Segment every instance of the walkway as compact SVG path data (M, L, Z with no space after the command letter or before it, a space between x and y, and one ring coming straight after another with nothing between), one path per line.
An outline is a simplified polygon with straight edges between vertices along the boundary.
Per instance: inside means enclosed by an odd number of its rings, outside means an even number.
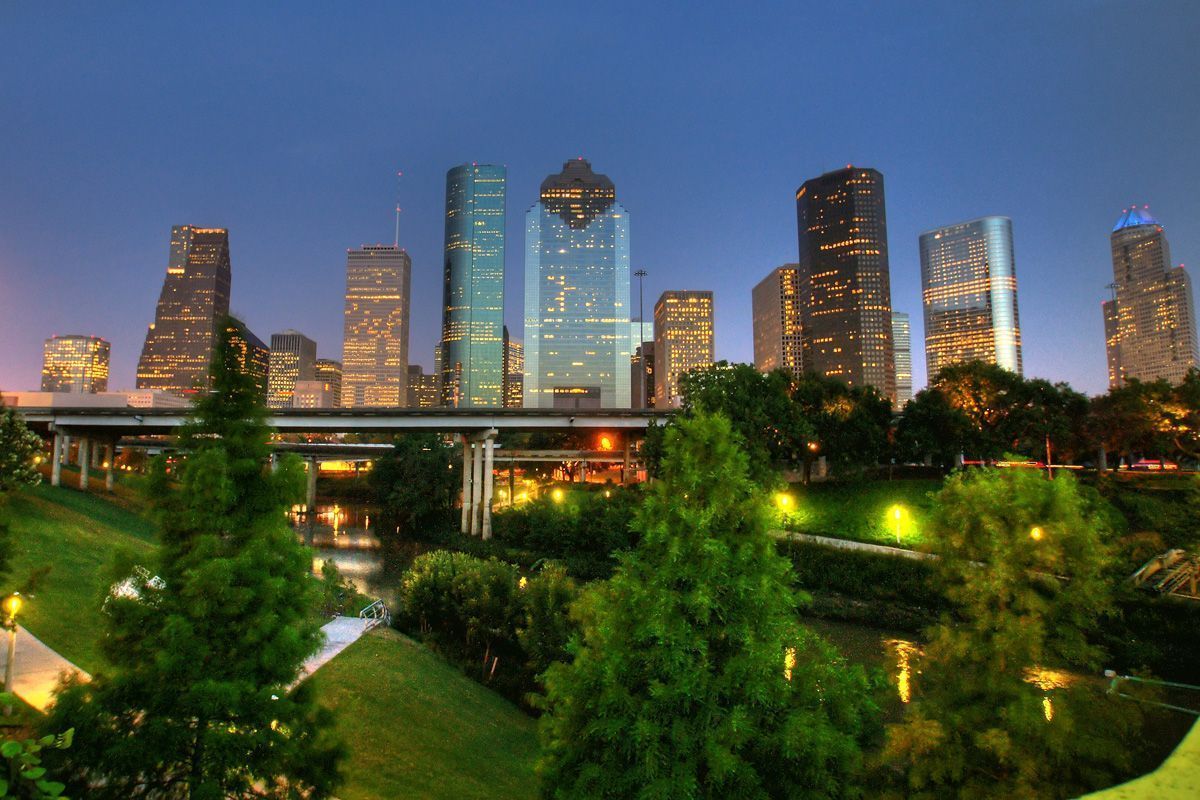
M773 530L769 533L776 538L800 541L838 549L852 550L880 555L905 558L916 560L926 560L936 558L931 554L910 549L816 535L784 530Z
M320 649L306 660L294 685L302 682L369 630L376 620L353 617L339 616L322 626L321 630L324 635L324 640Z
M18 626L14 664L13 692L22 700L40 711L45 711L52 701L54 692L62 675L74 673L89 681L91 676L50 648L22 627Z

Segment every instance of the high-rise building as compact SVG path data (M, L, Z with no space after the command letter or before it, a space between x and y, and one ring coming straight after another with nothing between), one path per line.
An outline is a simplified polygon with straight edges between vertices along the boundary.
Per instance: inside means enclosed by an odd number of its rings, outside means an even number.
M502 166L468 164L449 169L446 179L446 212L444 250L443 317L441 344L443 350L442 377L443 405L456 407L499 407L504 405L504 354L502 338L504 294L506 168Z
M267 404L269 408L280 409L292 407L292 398L298 381L311 381L315 379L316 342L296 330L288 329L281 333L272 334L271 338L267 390Z
M631 360L631 407L635 409L655 408L655 345L652 340L643 342L636 348Z
M217 323L229 313L231 270L228 230L221 228L206 228L184 225L172 227L169 262L162 290L156 307L155 320L149 327L138 365L136 385L140 389L156 389L188 394L207 385Z
M231 317L228 321L228 327L233 347L239 352L239 361L242 371L253 378L257 389L264 399L266 395L270 350L242 321Z
M44 341L41 387L42 392L99 393L107 391L110 355L110 343L100 337L81 335L64 335L50 337Z
M331 403L329 407L340 407L342 394L342 363L338 360L317 358L314 364L314 379L328 386L331 397Z
M434 374L426 374L420 364L410 364L408 368L407 399L407 407L412 408L431 408L439 405L438 386L438 376Z
M407 252L398 246L375 245L347 251L347 285L345 298L342 385L342 407L393 407L406 405L410 303L411 260Z
M801 301L801 328L803 369L840 380L852 386L872 386L889 398L896 396L891 330L891 303L883 177L876 169L849 166L805 182L796 193L799 242L798 272Z
M536 408L630 408L630 258L629 215L616 200L615 186L607 176L594 173L589 162L581 158L565 163L561 173L551 175L541 184L540 199L526 214L524 345L526 358L524 406Z
M682 374L690 370L711 365L715 362L713 319L713 293L709 291L665 291L654 307L655 408L677 407L680 401L679 379Z
M902 410L913 396L910 317L908 313L892 311L892 325L896 386L896 396L892 406L896 410Z
M504 348L504 407L519 408L523 406L524 367L524 350L522 342L510 339L507 325L503 327Z
M299 380L295 383L295 387L290 402L290 407L297 409L324 409L337 407L338 399L334 393L332 385L325 381L313 379L311 380Z
M761 371L768 372L778 368L784 368L799 376L803 369L799 272L796 264L786 264L775 269L754 287L752 294L753 342L755 367Z
M1018 311L1012 227L1009 217L989 216L928 231L919 236L920 249L927 372L930 383L940 370L949 365L976 360L996 364L1019 375L1023 372L1021 338Z
M1110 236L1114 281L1114 298L1104 304L1105 327L1111 387L1118 387L1131 378L1146 381L1164 379L1172 383L1180 383L1187 372L1198 365L1196 324L1190 278L1182 265L1172 268L1168 243L1163 228L1150 214L1147 206L1135 207L1123 211Z

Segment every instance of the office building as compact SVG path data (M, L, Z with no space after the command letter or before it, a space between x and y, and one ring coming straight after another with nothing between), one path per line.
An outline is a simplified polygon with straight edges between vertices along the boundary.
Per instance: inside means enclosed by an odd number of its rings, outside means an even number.
M1018 311L1012 224L1007 217L989 216L924 232L919 238L922 283L927 373L930 384L942 368L954 364L977 360L998 365L1019 375L1023 372L1021 338Z
M231 284L231 267L228 230L221 228L206 228L185 225L172 227L169 262L153 323L149 327L137 368L136 388L156 389L184 394L208 387L209 369L218 321L228 316Z
M507 325L503 327L504 348L504 407L519 408L523 406L524 367L524 350L522 342L510 339Z
M259 392L265 400L267 388L267 379L270 351L269 347L250 331L243 321L230 317L227 324L232 345L238 351L240 367L244 373L252 377Z
M1103 304L1110 386L1119 387L1129 380L1151 381L1163 379L1174 384L1180 383L1189 370L1197 366L1197 336L1190 278L1182 265L1172 267L1169 248L1164 229L1150 214L1148 207L1134 207L1123 211L1110 235L1113 269L1113 298Z
M655 408L655 346L653 341L646 341L639 345L631 358L631 407L635 409Z
M892 325L896 388L896 395L893 405L894 410L901 411L913 395L910 317L908 313L892 311Z
M275 409L283 409L292 407L292 401L297 382L304 381L313 381L315 377L316 342L298 331L290 329L271 336L267 389L267 407Z
M766 373L782 367L797 375L803 372L799 272L796 264L786 264L775 269L752 289L752 313L754 360L757 369Z
M431 408L439 405L438 384L438 376L434 374L425 374L421 365L411 364L408 369L407 404L408 408Z
M99 337L80 335L52 336L44 341L41 386L42 392L98 393L107 391L110 355L110 343Z
M714 364L713 295L712 291L665 291L654 307L655 408L677 407L680 403L679 377L688 371Z
M502 407L505 381L503 337L506 171L504 166L469 164L449 169L446 179L446 217L445 222L441 384L443 405L454 407Z
M589 162L581 158L565 163L561 173L551 175L541 184L540 199L526 214L524 331L525 363L524 406L534 408L630 408L630 256L629 215L616 200L615 184L605 175L594 173Z
M331 407L340 407L342 394L342 363L338 360L317 358L314 364L314 380L328 385L332 398Z
M330 384L324 381L313 379L311 380L297 380L290 401L290 408L299 409L325 409L337 407L337 400Z
M799 246L798 272L801 302L802 361L804 370L837 379L853 386L872 386L891 400L896 394L891 329L891 303L883 177L876 169L849 166L805 182L796 193Z
M411 260L406 251L395 245L373 245L347 251L347 285L345 298L342 373L342 407L393 407L406 405L410 303Z

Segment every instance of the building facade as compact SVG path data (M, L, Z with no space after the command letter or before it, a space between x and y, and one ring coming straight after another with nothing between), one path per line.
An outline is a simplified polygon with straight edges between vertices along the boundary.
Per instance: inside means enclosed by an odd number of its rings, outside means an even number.
M407 252L398 246L375 245L347 251L347 279L345 301L342 370L342 407L393 407L406 405L410 306L411 260Z
M757 369L766 373L778 368L788 369L797 376L803 372L801 313L799 272L797 264L786 264L775 269L752 289L752 313L754 360Z
M317 358L314 364L314 380L328 385L331 396L331 407L340 407L342 394L342 364L339 360Z
M184 225L173 227L167 272L156 308L155 320L149 327L137 368L136 388L155 389L187 394L208 386L210 361L218 322L228 316L231 284L231 266L228 230L221 228L205 228Z
M654 310L655 408L679 407L679 377L687 371L711 365L715 360L713 320L713 293L709 291L665 291L656 304Z
M646 341L637 347L631 359L631 407L635 409L655 407L655 345L653 341Z
M1144 207L1125 209L1110 235L1113 269L1114 298L1104 303L1105 327L1110 386L1119 387L1130 379L1149 381L1161 379L1177 384L1198 364L1196 324L1190 278L1182 265L1172 267L1169 248L1164 229Z
M896 395L893 405L894 410L902 410L913 395L911 341L911 332L910 317L908 313L892 311L892 326L896 384Z
M333 386L328 382L315 379L310 380L297 380L292 394L290 407L297 409L325 409L337 407L338 399L333 390Z
M437 374L425 374L421 365L411 364L408 370L408 398L407 405L411 408L430 408L438 406L440 402L438 391L439 380Z
M268 346L249 330L244 322L231 317L228 321L228 329L233 347L238 351L240 367L244 373L252 377L258 391L264 399L266 397L270 350Z
M107 392L111 347L109 342L99 337L80 335L52 336L44 341L41 386L42 392L98 393Z
M523 406L524 369L524 350L523 343L510 338L507 326L504 326L503 332L504 344L504 407L519 408Z
M853 386L872 386L889 398L895 398L894 358L892 345L890 284L883 177L876 169L849 166L805 182L796 193L799 246L798 273L801 302L802 361L804 370L835 378Z
M291 408L297 382L306 382L315 380L316 342L298 331L290 329L271 336L267 389L267 407L275 409Z
M443 404L452 407L501 407L504 403L503 334L506 180L506 168L502 166L469 164L453 168L447 172L444 251L443 314L441 345L443 350L442 377Z
M998 365L1019 375L1023 373L1022 345L1018 311L1012 224L1008 217L990 216L927 231L919 236L927 371L929 383L946 366L976 360Z
M630 408L630 242L628 213L616 200L615 186L607 176L594 173L589 162L582 158L564 163L563 172L549 176L541 185L540 200L526 214L524 331L525 361L524 407L535 408Z

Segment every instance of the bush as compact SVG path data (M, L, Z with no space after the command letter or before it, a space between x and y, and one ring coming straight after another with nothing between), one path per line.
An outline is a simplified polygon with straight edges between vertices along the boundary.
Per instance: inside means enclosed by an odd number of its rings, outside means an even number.
M550 563L546 565L535 577L528 581L523 592L523 617L521 626L515 633L526 658L526 668L533 682L554 662L568 660L567 643L577 627L569 617L568 610L579 594L579 588L562 565Z

